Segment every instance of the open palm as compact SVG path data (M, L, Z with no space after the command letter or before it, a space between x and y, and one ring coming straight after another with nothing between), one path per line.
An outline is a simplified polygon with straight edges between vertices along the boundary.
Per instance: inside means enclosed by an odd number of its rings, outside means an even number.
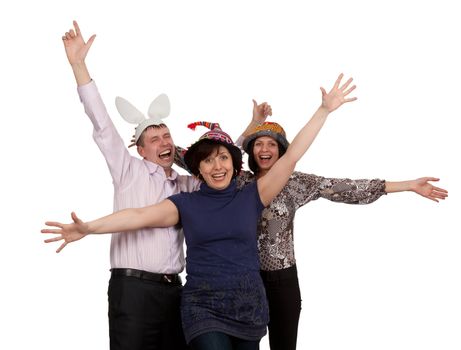
M432 185L429 181L439 181L439 178L427 177L423 177L413 181L413 190L418 194L424 197L432 200L438 202L439 199L444 200L448 195L448 191L444 189Z
M320 88L322 92L322 106L326 108L328 112L332 112L345 103L354 101L358 98L354 97L350 98L346 97L357 87L354 85L349 87L353 79L349 78L344 84L340 86L343 75L344 74L340 74L337 79L332 89L327 93L323 87Z
M76 214L72 211L71 215L73 223L69 224L65 224L58 222L46 222L45 225L52 227L56 227L58 228L51 229L49 228L41 230L41 233L50 234L54 234L59 235L53 238L46 239L44 242L47 243L57 242L63 240L65 241L61 245L56 252L59 253L68 243L73 242L79 240L84 237L88 234L88 225L78 218Z

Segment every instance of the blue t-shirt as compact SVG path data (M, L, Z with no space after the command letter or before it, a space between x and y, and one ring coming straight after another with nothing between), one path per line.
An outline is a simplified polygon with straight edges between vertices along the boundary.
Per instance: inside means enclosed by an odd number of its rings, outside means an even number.
M181 307L184 332L188 342L198 335L212 331L220 331L243 339L258 340L265 334L268 320L268 311L264 288L259 273L259 263L256 231L259 218L263 208L255 182L238 190L233 180L225 190L215 190L202 183L199 191L188 193L182 193L169 197L178 209L187 247L186 261L187 281L184 288Z

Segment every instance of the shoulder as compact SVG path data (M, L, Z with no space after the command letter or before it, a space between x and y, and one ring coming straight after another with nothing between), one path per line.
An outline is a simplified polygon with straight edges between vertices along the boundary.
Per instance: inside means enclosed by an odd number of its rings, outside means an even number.
M251 172L244 170L243 169L237 177L236 176L237 186L239 188L241 188L246 185L252 182L256 182L256 176Z

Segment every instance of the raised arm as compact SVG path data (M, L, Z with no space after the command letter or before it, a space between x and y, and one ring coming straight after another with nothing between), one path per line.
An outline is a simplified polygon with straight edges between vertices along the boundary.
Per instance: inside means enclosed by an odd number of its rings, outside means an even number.
M74 29L70 29L62 38L67 58L70 64L77 83L79 96L88 117L93 125L93 138L101 151L106 161L115 185L118 186L124 186L125 180L130 173L132 158L123 141L115 127L109 115L95 83L91 78L86 65L85 60L91 46L95 38L93 34L86 43L82 36L78 23L73 21Z
M285 185L294 169L297 162L308 149L324 124L329 114L345 103L355 101L356 97L350 98L346 97L357 87L354 85L349 87L353 78L348 79L344 84L340 86L344 74L340 74L330 92L327 93L324 88L320 87L322 94L322 102L320 106L308 122L296 136L288 148L286 153L278 160L266 175L258 179L258 189L260 197L264 205L268 205L272 200L282 189Z
M65 33L62 38L64 45L67 57L71 66L78 86L88 84L91 80L91 78L85 63L85 59L88 52L96 36L97 35L92 35L86 43L83 38L79 27L77 22L73 21L74 28Z
M71 215L73 223L69 224L47 221L45 225L53 227L57 227L57 229L41 229L42 233L59 235L56 237L47 239L43 242L48 243L64 240L56 252L59 253L68 243L79 240L89 234L98 234L116 232L134 231L146 227L169 227L175 225L179 222L179 214L176 206L170 200L166 199L156 205L140 208L127 209L116 212L112 214L89 222L82 222L73 211Z

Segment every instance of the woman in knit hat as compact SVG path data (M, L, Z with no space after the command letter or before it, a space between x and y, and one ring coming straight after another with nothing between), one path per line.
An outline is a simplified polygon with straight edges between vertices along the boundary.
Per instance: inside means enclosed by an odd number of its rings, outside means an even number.
M135 209L126 209L90 222L83 222L72 212L73 223L46 222L56 229L42 229L43 233L57 233L57 237L44 240L48 243L64 240L58 251L62 250L68 243L78 240L89 234L130 231L145 227L167 227L179 224L183 225L187 248L187 282L184 287L181 305L183 327L186 339L193 349L258 349L260 340L265 333L268 320L268 307L263 283L261 279L256 238L257 223L262 211L283 188L293 172L296 163L309 147L330 113L345 103L356 99L347 97L354 87L349 87L351 80L340 86L340 78L328 94L324 92L321 105L310 120L297 135L283 157L279 159L263 177L239 189L236 184L235 178L241 169L242 155L229 136L221 130L218 124L198 123L211 129L187 150L184 159L191 172L204 181L199 191L174 195L156 205Z
M298 324L301 308L301 299L294 252L293 221L297 209L311 201L321 197L332 201L353 204L370 204L385 194L393 192L412 191L431 200L445 199L448 191L431 185L428 181L438 181L438 179L429 177L403 182L389 182L377 179L371 180L357 180L329 178L294 171L281 191L263 211L258 226L258 245L262 277L265 287L270 311L269 340L271 350L295 350L296 346ZM248 128L237 141L248 155L248 165L252 172L243 171L238 178L238 186L244 186L265 177L279 158L285 154L289 146L284 129L277 123L264 122L262 114L257 112L258 106L254 101L254 117Z

